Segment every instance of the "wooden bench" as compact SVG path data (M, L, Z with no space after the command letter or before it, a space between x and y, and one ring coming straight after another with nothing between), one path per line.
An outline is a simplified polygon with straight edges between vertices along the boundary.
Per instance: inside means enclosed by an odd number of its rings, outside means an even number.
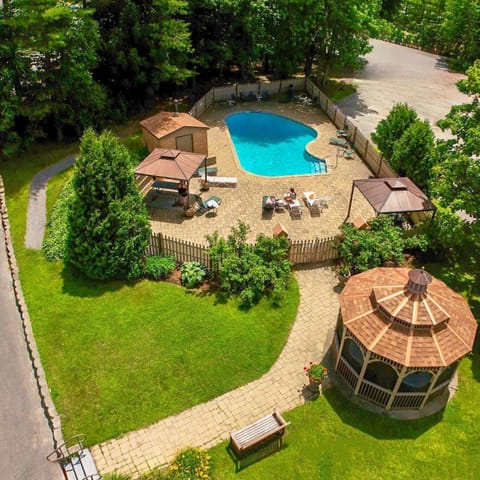
M236 467L239 471L241 458L245 456L256 447L270 442L275 440L279 451L283 445L283 438L286 426L290 424L290 422L287 423L279 413L275 412L264 417L241 429L230 434L230 444L236 457Z

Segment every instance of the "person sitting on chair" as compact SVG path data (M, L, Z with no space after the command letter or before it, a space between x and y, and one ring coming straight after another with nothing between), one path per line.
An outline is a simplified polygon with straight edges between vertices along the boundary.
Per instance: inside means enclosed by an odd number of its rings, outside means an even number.
M284 195L284 200L290 203L297 199L297 195L293 187L292 187L288 193Z

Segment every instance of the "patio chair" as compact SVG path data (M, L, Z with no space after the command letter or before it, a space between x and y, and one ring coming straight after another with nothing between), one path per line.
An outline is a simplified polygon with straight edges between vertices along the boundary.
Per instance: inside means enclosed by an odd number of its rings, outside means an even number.
M269 98L269 94L268 90L262 90L261 94L262 100L268 100Z
M270 195L264 195L262 201L262 209L266 211L271 211L275 210L277 202L275 197Z
M205 200L202 200L201 197L197 196L197 200L198 210L201 213L208 211L212 211L213 213L217 214L217 208L221 205L222 201L220 197L216 196L212 196Z
M207 174L206 180L208 184L212 186L231 187L236 187L239 180L235 177L230 177L208 176Z
M348 145L348 143L346 139L344 138L331 137L329 140L329 144L336 145L334 146L347 147Z
M301 218L301 216L303 212L301 205L298 199L296 199L292 202L287 204L289 205L288 206L290 213L291 218Z
M249 91L248 94L248 99L251 100L257 100L257 95L253 92L255 91Z

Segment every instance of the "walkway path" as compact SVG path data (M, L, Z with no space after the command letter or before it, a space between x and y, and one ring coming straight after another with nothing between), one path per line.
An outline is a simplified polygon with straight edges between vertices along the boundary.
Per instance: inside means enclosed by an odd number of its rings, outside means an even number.
M37 250L41 249L43 240L46 222L46 189L48 181L51 177L73 165L75 160L74 156L68 156L61 161L41 171L33 177L30 186L27 213L27 219L25 241L25 247Z
M136 475L169 462L177 450L188 445L210 447L228 438L230 432L276 410L282 412L303 404L306 400L304 389L307 381L302 368L311 360L317 361L323 358L333 338L333 333L337 318L339 305L334 290L337 283L333 272L330 268L318 267L296 271L301 294L298 313L285 347L278 359L269 372L257 380L205 403L196 406L175 416L169 417L149 427L129 433L118 439L111 440L92 448L92 452L99 471L103 474L114 471L132 475Z

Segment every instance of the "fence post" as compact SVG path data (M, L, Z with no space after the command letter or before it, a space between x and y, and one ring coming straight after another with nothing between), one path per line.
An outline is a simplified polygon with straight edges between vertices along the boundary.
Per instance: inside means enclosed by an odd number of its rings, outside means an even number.
M354 126L354 132L352 142L355 146L355 142L357 133L357 128L358 127Z
M337 109L338 109L336 105L334 107L334 113L333 117L332 122L336 128L336 119ZM333 102L332 103L333 105Z
M281 93L282 85L282 80L280 80L279 83L279 88L278 92L279 94Z
M367 159L367 153L369 144L369 140L366 140L366 142L364 156L365 162Z
M377 177L379 177L383 161L383 155L381 155L380 158L378 169L377 173L376 174Z

